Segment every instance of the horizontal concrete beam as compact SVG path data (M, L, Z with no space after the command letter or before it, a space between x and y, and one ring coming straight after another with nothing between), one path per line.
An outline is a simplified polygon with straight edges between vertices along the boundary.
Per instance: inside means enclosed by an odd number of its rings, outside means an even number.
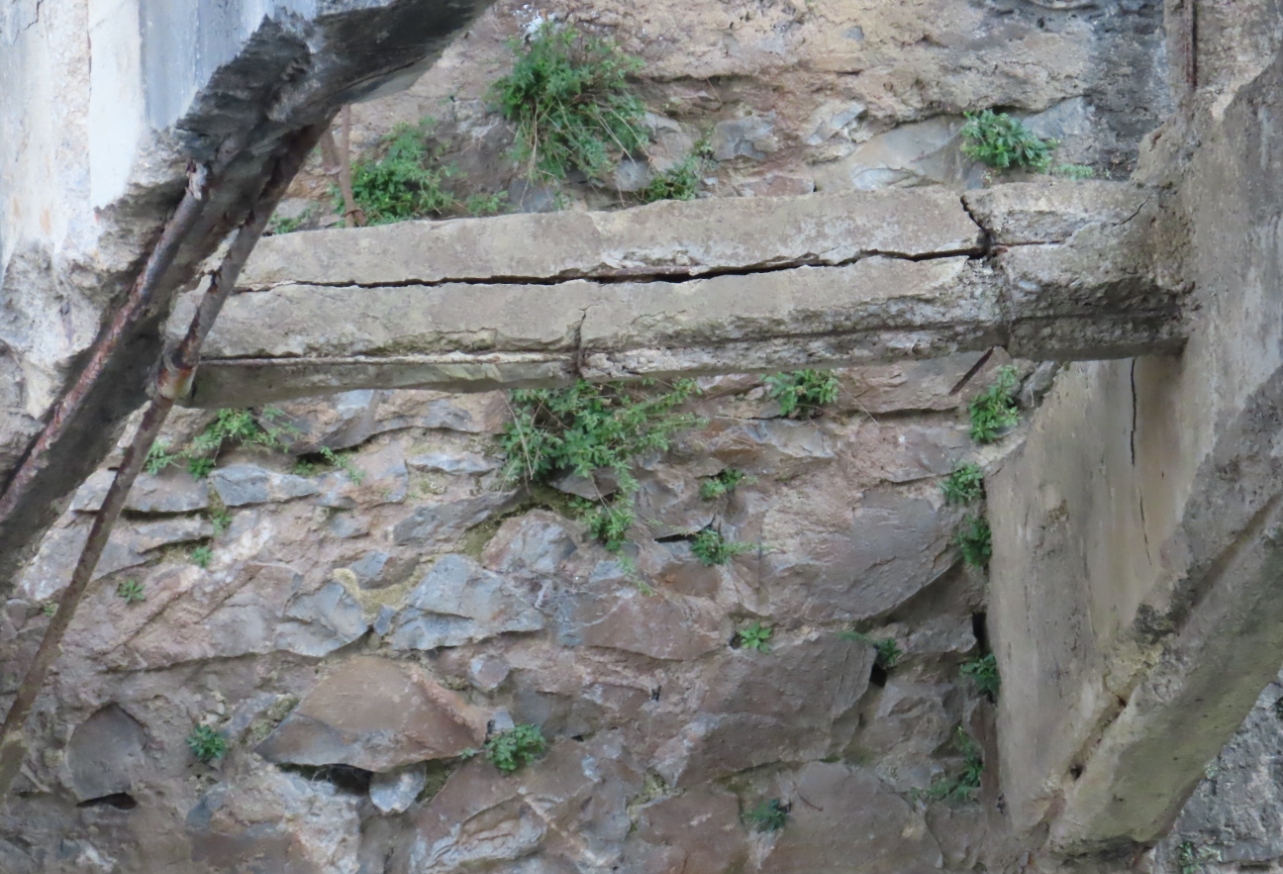
M564 383L576 379L625 379L842 366L938 356L1002 345L1021 357L1065 360L1113 358L1178 350L1183 338L1179 294L1154 282L1134 227L1120 232L1146 198L1134 186L1088 185L1076 190L1062 186L1013 186L977 194L974 207L998 224L1015 212L1045 213L1040 224L1055 230L1029 242L997 243L986 258L985 234L957 195L935 189L831 196L673 202L617 212L514 216L293 235L267 241L245 291L231 298L209 340L190 403L202 406L242 405L355 388L419 387L459 391Z

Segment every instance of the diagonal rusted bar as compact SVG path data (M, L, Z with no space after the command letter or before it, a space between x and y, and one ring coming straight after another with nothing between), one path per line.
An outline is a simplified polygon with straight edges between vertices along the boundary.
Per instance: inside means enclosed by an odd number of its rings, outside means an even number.
M22 681L0 731L0 796L6 794L24 759L26 746L22 730L50 669L59 655L61 644L127 498L128 493L176 400L189 389L202 344L273 212L295 174L329 123L305 128L289 139L258 199L239 229L202 299L183 338L164 354L156 379L155 392L90 529L89 535L68 587L63 592L57 610ZM161 244L168 252L151 258L135 286L137 298L131 297L131 306L146 307L146 296L164 270L163 260L172 257L182 239L180 231L191 224L186 210L188 198L201 199L191 190L163 235Z

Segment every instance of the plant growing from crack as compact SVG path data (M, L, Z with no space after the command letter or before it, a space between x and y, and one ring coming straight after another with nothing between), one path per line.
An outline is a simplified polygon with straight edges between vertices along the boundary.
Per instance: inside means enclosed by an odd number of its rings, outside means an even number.
M977 464L968 462L959 466L942 482L942 490L947 503L965 504L980 499L984 497L984 470Z
M190 555L190 559L193 564L203 569L207 569L212 559L213 551L211 545L205 544L192 549Z
M571 472L587 479L605 470L614 476L616 492L591 500L580 498L572 503L595 537L611 552L621 552L634 519L634 498L640 486L633 470L638 457L650 452L667 450L675 434L703 423L697 416L675 411L698 390L693 380L680 380L656 393L654 380L632 385L615 383L597 384L581 381L562 390L519 390L509 393L513 417L499 436L499 447L505 458L500 474L505 481L526 484L546 482Z
M963 764L960 772L950 777L938 777L926 791L926 797L932 800L959 803L969 801L980 787L984 764L979 747L960 725L956 730L953 743L963 755Z
M126 579L117 586L116 593L128 606L145 600L145 593L143 584L135 579Z
M839 380L832 372L809 369L784 373L779 373L765 378L769 396L778 402L781 415L791 418L813 418L821 413L823 407L835 403L838 396Z
M751 551L756 547L752 544L726 540L720 532L712 528L705 528L697 533L690 542L691 553L705 566L710 566L726 564L736 555Z
M703 480L700 487L700 497L705 500L714 500L733 491L740 484L746 482L752 482L753 478L747 476L743 471L733 468L728 468L713 476Z
M983 569L987 566L992 555L992 533L987 520L981 514L971 514L964 519L954 537L954 543L960 549L964 561L967 565Z
M646 203L669 199L686 201L693 199L698 195L703 183L703 179L710 167L712 152L711 146L706 139L702 139L693 147L691 152L680 162L655 176L641 193L641 199Z
M746 819L759 832L772 832L782 830L788 822L791 805L786 804L776 797L764 801L746 814Z
M755 621L736 632L736 641L741 648L768 654L771 650L769 643L773 633L773 628L764 625L759 621Z
M208 764L225 755L227 744L225 736L208 725L204 724L197 724L186 739L187 745L194 756L203 763Z
M1015 398L1015 392L1019 384L1016 368L1009 365L998 369L995 382L988 388L980 393L969 402L970 436L975 442L983 444L993 442L1005 431L1019 424L1019 413Z
M1000 679L995 655L991 653L965 661L960 667L961 675L972 680L978 691L992 698L998 694L1000 687Z
M539 727L532 724L519 724L508 730L492 736L484 743L484 752L487 759L504 773L511 773L534 760L545 751L547 743Z
M1196 845L1193 841L1185 840L1178 845L1175 852L1175 861L1181 874L1197 874L1204 869L1205 865L1210 862L1218 862L1222 859L1220 852L1212 847Z
M512 155L517 163L525 166L528 178L563 179L573 170L581 171L592 182L600 182L615 166L614 154L628 153L645 145L650 138L644 122L645 108L627 79L642 69L642 61L622 53L613 42L583 34L573 26L544 22L525 42L514 41L509 44L517 58L513 71L495 82L488 95L504 118L517 125L517 141Z
M839 634L840 638L867 644L873 646L875 650L875 661L877 665L885 670L889 670L897 665L903 653L895 639L890 637L876 639L862 632L846 631Z
M962 150L965 155L997 169L1020 168L1046 173L1051 165L1051 155L1057 144L1055 140L1038 138L1020 121L1005 113L996 113L987 109L980 113L965 113L966 122L960 132L963 141Z

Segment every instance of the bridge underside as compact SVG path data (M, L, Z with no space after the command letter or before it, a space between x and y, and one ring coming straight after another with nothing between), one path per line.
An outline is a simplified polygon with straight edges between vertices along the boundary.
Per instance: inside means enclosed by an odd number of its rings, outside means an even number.
M687 376L865 364L1001 347L1022 358L1094 361L1178 350L1184 338L1179 289L1161 286L1150 263L1153 198L1147 190L1123 183L1042 183L1013 185L967 194L919 190L808 197L670 202L613 213L560 213L305 233L265 239L211 335L189 404L212 407L249 404L358 388L410 387L470 391L593 380ZM184 325L188 309L179 306L176 322Z

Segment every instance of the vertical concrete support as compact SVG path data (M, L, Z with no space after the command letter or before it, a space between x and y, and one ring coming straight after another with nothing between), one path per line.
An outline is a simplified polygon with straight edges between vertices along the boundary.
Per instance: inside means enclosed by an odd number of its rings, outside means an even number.
M1274 48L1248 77L1217 73L1213 64L1200 67L1219 87L1193 97L1189 112L1161 132L1152 155L1157 183L1168 188L1160 231L1161 269L1192 285L1195 320L1182 357L1075 365L1061 380L1036 419L1029 440L994 477L989 492L994 538L990 621L1003 682L999 719L1003 791L1018 827L1049 826L1053 847L1072 855L1142 846L1163 835L1197 781L1283 661L1283 245L1283 59Z

